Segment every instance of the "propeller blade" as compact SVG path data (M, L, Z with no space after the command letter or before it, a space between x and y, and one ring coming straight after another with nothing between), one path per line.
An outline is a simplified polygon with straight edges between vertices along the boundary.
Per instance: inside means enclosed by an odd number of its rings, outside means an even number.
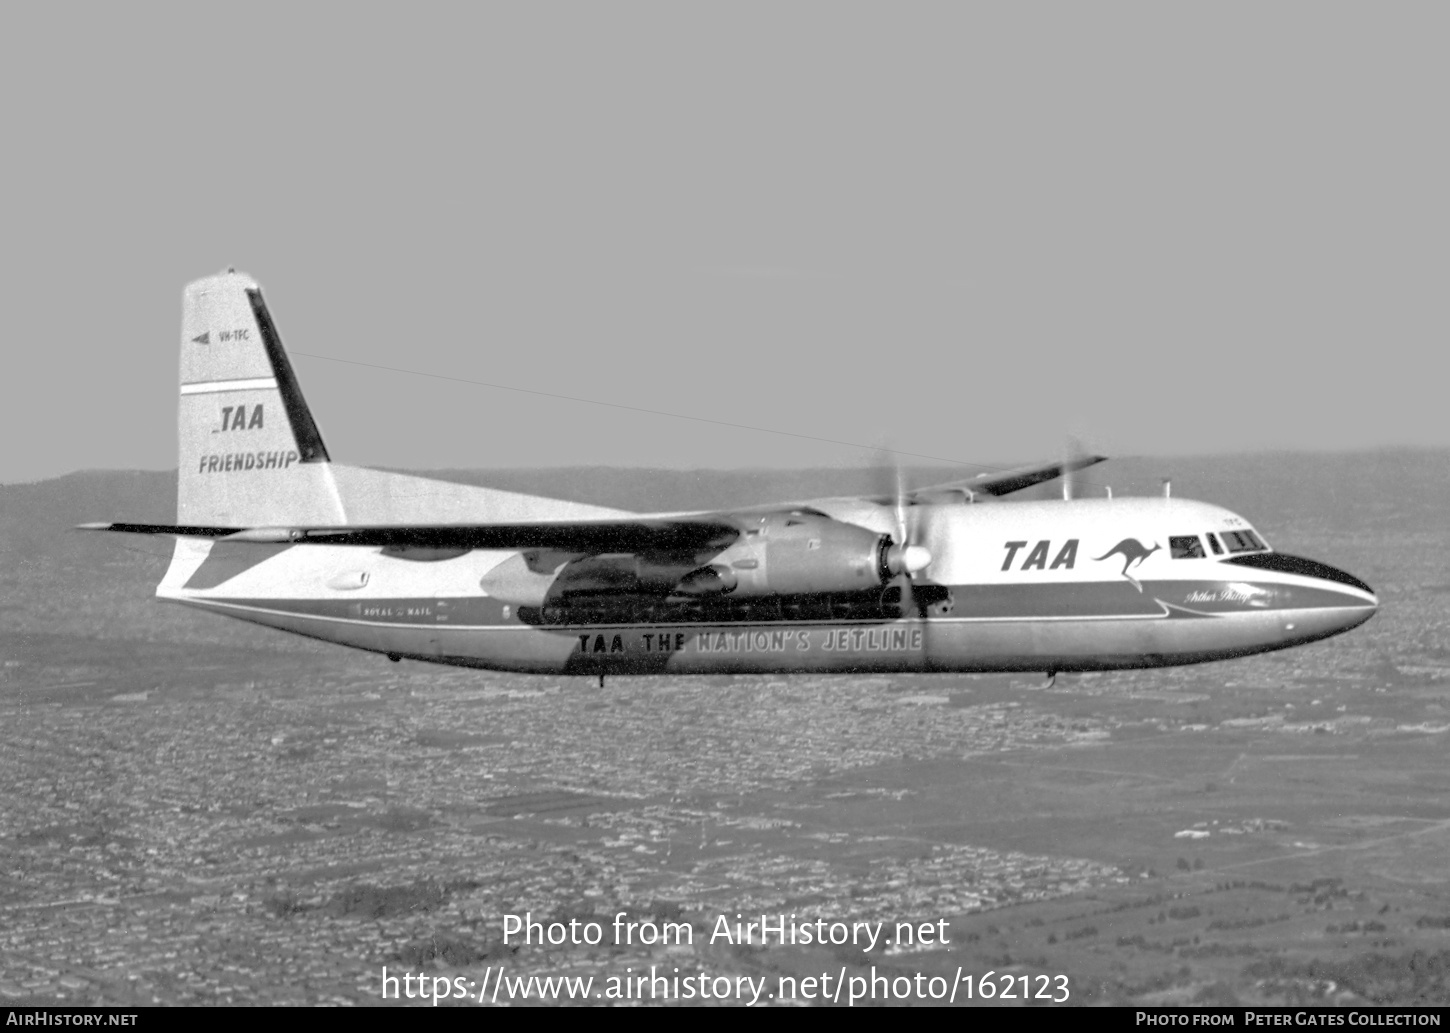
M1068 433L1065 442L1061 480L1062 484L1062 496L1064 500L1076 499L1078 492L1078 472L1095 461L1095 457L1091 456L1083 447L1079 435Z

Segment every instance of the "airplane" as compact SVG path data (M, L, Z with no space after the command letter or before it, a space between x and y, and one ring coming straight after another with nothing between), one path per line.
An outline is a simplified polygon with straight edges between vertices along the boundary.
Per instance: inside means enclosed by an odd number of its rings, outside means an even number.
M1006 496L1103 460L1087 456L875 497L811 499L725 511L645 514L333 463L256 281L230 269L185 288L181 337L177 524L98 523L84 529L176 538L157 598L398 659L550 675L746 674L958 672L1083 672L1195 664L1298 646L1347 631L1369 620L1379 604L1369 585L1337 568L1273 550L1244 518L1216 505L1165 496L1013 501Z

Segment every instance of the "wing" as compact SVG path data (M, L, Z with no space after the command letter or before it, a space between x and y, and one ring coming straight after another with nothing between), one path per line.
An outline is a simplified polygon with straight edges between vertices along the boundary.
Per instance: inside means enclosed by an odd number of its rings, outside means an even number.
M591 554L685 552L727 548L741 536L741 528L730 515L703 514L690 516L591 521L502 524L452 524L253 527L103 523L80 524L79 529L148 535L167 535L264 544L318 544L405 548L511 550L554 549ZM1000 497L1106 460L1103 456L1084 456L1058 462L1036 465L918 489L909 493L910 502L974 501ZM784 512L802 504L746 508L737 513ZM892 505L895 499L885 497L868 500L881 505ZM826 516L808 508L800 511L816 516Z
M481 549L486 550L553 549L593 554L614 553L686 552L726 548L741 535L740 528L719 516L511 524L366 525L321 527L222 527L117 523L80 524L80 529L149 535L168 535L265 544L308 544L441 549Z
M981 474L974 478L930 486L910 492L910 500L918 502L945 501L979 501L983 498L1001 497L1105 461L1107 456L1078 456L1058 462L1024 467L1006 471Z

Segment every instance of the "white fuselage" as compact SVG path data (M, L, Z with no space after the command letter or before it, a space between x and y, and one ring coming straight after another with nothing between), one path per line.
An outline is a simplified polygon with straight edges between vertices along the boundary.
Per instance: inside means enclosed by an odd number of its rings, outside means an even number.
M930 603L909 616L828 600L802 607L766 599L716 606L649 604L631 616L604 621L511 605L488 595L480 584L489 571L517 553L477 551L427 562L354 546L274 546L182 539L158 596L269 626L398 657L505 670L582 674L639 673L1093 670L1193 663L1282 648L1346 631L1373 616L1378 602L1367 586L1332 568L1259 549L1230 552L1252 538L1249 523L1223 508L1184 499L1132 498L910 507L915 537L933 557L912 585ZM890 534L893 511L863 500L837 499L808 504L839 519Z

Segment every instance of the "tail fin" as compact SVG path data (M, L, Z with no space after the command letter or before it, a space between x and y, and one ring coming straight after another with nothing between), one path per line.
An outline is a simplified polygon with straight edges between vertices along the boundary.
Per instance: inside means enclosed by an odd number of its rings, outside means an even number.
M178 524L189 525L261 526L291 524L343 524L347 520L333 477L329 457L256 282L246 275L230 271L189 284L184 295L180 370Z

